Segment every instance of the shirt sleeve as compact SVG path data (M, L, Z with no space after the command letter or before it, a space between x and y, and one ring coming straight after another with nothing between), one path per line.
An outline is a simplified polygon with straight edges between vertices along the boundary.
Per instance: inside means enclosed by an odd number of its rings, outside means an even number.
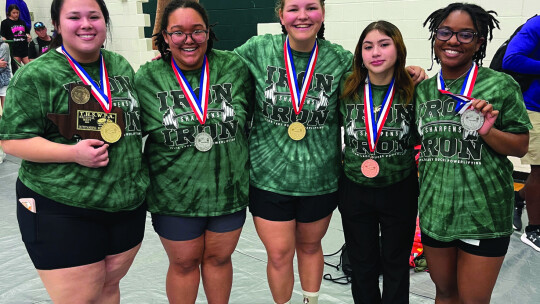
M525 74L540 74L540 60L532 58L531 54L537 53L540 48L540 16L537 16L525 23L521 30L515 35L509 43L503 60L503 68L512 71Z
M532 128L532 124L530 122L519 86L509 75L503 75L506 79L506 83L501 81L500 90L498 90L498 95L502 101L501 108L497 109L495 104L494 108L500 112L495 123L496 128L502 131L512 133L525 133Z

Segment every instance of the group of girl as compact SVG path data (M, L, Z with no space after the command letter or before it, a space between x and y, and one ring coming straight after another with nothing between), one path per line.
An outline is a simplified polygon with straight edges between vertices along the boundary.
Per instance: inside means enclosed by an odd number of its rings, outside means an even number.
M53 302L119 303L119 281L127 272L142 242L147 209L169 259L166 288L170 303L195 303L201 276L208 303L228 303L232 285L232 256L245 220L247 205L268 255L267 275L274 303L290 303L294 284L293 259L296 253L304 303L317 304L324 263L321 242L336 206L341 211L345 237L353 267L352 293L355 303L408 303L409 280L408 262L418 208L430 274L436 284L436 303L478 302L488 303L512 233L512 168L506 155L522 156L527 150L529 123L517 84L502 74L480 67L493 28L499 25L492 13L472 4L452 4L428 16L433 52L442 69L437 76L414 86L426 77L421 67L405 68L406 50L400 31L388 21L371 22L361 34L354 56L343 48L324 39L325 0L278 0L276 8L284 34L254 37L231 53L212 49L215 36L204 9L196 1L172 0L164 11L156 42L162 58L144 65L135 73L123 57L101 48L106 39L109 14L103 0L53 0L50 16L58 34L43 59L24 67L10 83L4 117L0 122L0 138L7 152L23 159L17 183L17 214L24 244ZM123 108L126 124L123 139L111 144L95 139L78 140L63 138L46 113L68 113L68 84L87 83L106 111L110 106ZM420 190L412 147L421 141ZM382 262L383 292L379 292L377 262ZM345 130L343 161L339 125ZM141 156L142 138L148 136ZM54 65L54 76L47 70Z

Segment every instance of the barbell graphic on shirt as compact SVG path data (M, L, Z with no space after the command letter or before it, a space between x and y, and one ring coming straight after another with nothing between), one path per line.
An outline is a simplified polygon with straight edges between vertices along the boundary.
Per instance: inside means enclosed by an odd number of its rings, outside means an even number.
M163 117L163 125L167 127L168 126L173 126L177 129L179 127L178 123L178 119L184 117L194 115L194 113L190 112L179 114L175 114L173 108L169 107L165 113ZM220 113L223 122L229 121L233 118L235 113L233 107L228 102L222 101L221 105L221 109L217 109L209 108L206 113Z
M273 105L275 105L277 101L277 96L289 96L290 98L290 92L276 92L276 83L273 83L272 85L266 88L265 93L265 98L271 100ZM325 107L328 106L328 98L325 94L324 90L321 90L318 96L319 97L312 97L310 98L316 101L315 106L315 110L317 110L321 107Z

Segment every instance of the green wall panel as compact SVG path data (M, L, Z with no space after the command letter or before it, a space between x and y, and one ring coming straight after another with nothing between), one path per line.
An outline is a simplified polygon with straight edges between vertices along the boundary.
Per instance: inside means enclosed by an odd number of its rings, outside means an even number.
M257 34L257 23L263 23L278 22L274 12L275 0L256 0L252 1L246 0L234 0L230 1L218 0L200 0L200 3L205 7L208 12L211 24L216 24L214 28L216 34L219 40L215 43L215 47L219 49L231 50L245 42L249 38ZM157 0L150 0L146 3L143 3L143 12L150 15L151 27L145 27L145 36L150 39L155 22L155 17Z

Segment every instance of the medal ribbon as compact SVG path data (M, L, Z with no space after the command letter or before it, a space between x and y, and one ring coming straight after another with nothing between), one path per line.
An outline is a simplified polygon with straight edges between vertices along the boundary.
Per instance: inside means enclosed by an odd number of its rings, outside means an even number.
M312 50L310 56L302 83L302 87L300 89L297 80L297 76L292 53L289 42L289 38L287 35L286 41L284 45L284 51L285 63L287 75L288 83L291 95L291 99L295 113L298 115L301 111L308 92L316 64L317 59L318 55L318 45L316 40Z
M382 103L380 113L376 119L375 116L373 103L371 84L367 76L364 91L364 111L365 123L369 148L372 153L375 151L377 143L380 137L381 132L391 108L395 92L395 79L393 77Z
M473 91L477 76L478 72L478 67L475 61L473 63L466 75L460 94L455 94L446 90L443 86L444 85L444 81L442 73L442 68L439 73L437 79L437 85L438 89L441 94L448 95L457 101L455 111L462 115L468 108L474 98L471 97Z
M105 62L103 56L100 51L100 78L103 89L98 86L95 82L84 69L66 50L62 44L61 50L63 54L64 54L72 68L84 84L91 86L91 93L96 99L101 106L105 113L110 113L112 109L111 93L110 88L110 84L106 67Z
M209 66L207 58L205 54L203 62L200 79L200 86L199 99L195 94L192 88L187 80L176 63L172 57L171 60L171 64L176 77L184 94L197 118L200 124L204 124L207 117L207 113L210 83L209 80L210 77L209 72Z

